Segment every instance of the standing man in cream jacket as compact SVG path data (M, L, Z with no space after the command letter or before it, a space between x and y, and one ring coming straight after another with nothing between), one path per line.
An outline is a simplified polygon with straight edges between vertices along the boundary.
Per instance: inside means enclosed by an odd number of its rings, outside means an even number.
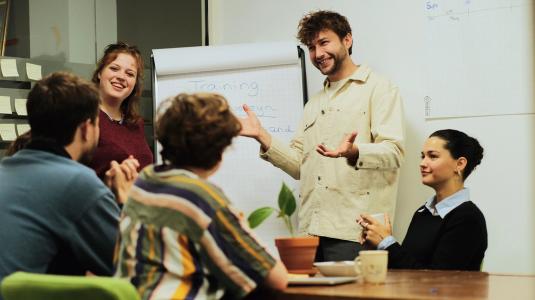
M326 78L322 89L309 100L304 109L304 117L290 145L284 144L271 136L262 126L256 115L245 105L246 118L241 119L243 129L241 135L255 138L261 144L261 157L300 181L299 234L320 236L320 242L315 261L329 261L352 260L357 256L362 246L356 241L360 235L360 226L356 226L356 219L362 212L371 214L385 212L393 216L396 198L400 165L404 156L402 103L398 88L366 66L355 64L351 58L353 40L350 26L346 18L337 13L329 11L318 11L306 15L299 23L298 39L308 48L312 63Z

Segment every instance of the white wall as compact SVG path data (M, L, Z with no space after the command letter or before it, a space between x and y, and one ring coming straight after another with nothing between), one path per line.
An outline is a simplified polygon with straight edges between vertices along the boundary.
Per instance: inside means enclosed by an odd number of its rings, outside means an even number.
M470 187L473 201L480 207L486 217L489 236L489 244L484 263L484 270L495 272L535 273L535 247L534 222L535 211L534 196L535 162L533 155L535 148L535 115L529 112L519 114L425 120L424 100L427 90L426 82L429 72L426 33L428 22L425 9L427 3L442 1L392 0L273 0L269 1L251 0L211 0L210 5L209 31L211 44L224 44L287 40L295 37L299 20L307 12L321 8L334 10L347 16L352 26L355 41L353 59L358 63L365 63L386 76L400 86L404 100L406 123L406 159L402 168L395 223L395 237L403 238L414 211L432 194L432 190L421 184L418 165L422 143L432 131L442 128L454 128L462 130L478 138L485 149L485 157L482 163L466 182L466 186ZM313 93L320 88L323 76L308 62L307 71L309 92ZM517 7L533 11L532 1L512 0L497 1L513 10ZM527 99L507 98L489 99L488 106L497 101L533 101L533 87L526 86L522 94L527 95ZM533 81L533 63L531 57L526 57L521 72L526 73L528 83ZM475 76L466 79L483 90L490 85L479 80L477 70L471 70ZM518 20L526 23L525 39L533 40L531 15L528 20ZM454 5L487 4L491 2L457 0ZM508 78L507 73L497 73L495 84L501 84ZM489 61L488 64L507 64L507 61ZM511 56L522 52L511 48ZM491 28L482 27L481 32L486 34ZM482 46L479 51L491 51ZM456 17L468 18L467 14ZM498 21L494 26L503 26ZM440 69L430 71L445 72ZM447 58L437 56L438 60ZM513 18L508 22L517 22ZM459 108L462 113L462 103Z
M100 58L101 53L103 53L103 49L109 44L117 42L117 7L116 0L95 0L95 7L96 33L96 54L97 59Z
M29 0L30 28L30 57L51 60L93 64L99 56L104 46L117 40L116 0Z
M69 10L68 0L43 1L35 0L29 1L30 31L30 58L41 57L52 60L57 60L66 61L69 56L69 37L68 28L69 22L68 18Z
M93 63L96 59L96 46L95 5L95 1L79 0L69 0L67 17L68 23L68 38L67 36L69 53L67 61L83 63Z

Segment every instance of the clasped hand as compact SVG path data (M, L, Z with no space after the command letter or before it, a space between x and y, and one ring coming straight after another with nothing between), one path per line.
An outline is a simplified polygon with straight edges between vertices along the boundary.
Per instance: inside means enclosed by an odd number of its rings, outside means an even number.
M360 243L363 244L367 242L376 248L382 240L388 236L392 235L392 226L390 222L388 214L384 213L384 225L380 222L371 216L367 214L361 214L359 219L356 220L357 224L359 224L363 228L360 239Z
M118 203L123 204L127 201L129 191L138 175L138 171L137 170L140 166L139 162L131 155L120 164L114 160L110 164L110 168L105 174L105 183L111 190L114 194Z

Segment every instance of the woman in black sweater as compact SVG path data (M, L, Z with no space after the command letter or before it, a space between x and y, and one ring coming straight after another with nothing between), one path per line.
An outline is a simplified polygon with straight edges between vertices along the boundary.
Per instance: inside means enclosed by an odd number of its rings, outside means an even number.
M485 220L483 214L470 199L469 192L464 186L464 181L481 161L483 154L483 149L477 140L457 130L447 129L434 132L424 144L420 166L422 183L434 189L436 194L415 212L402 245L397 242L392 235L392 229L388 216L385 215L384 225L365 213L357 222L364 228L362 242L366 242L379 249L386 249L389 253L389 268L420 269L480 270L487 244L487 233Z

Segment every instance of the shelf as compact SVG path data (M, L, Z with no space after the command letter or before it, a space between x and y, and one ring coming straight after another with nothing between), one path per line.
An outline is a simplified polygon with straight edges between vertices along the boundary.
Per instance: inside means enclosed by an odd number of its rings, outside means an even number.
M0 119L17 120L27 120L27 116L25 115L7 114L1 114L0 112Z
M21 89L30 90L31 88L31 82L23 81L19 81L2 79L1 81L0 79L0 88L17 89Z

